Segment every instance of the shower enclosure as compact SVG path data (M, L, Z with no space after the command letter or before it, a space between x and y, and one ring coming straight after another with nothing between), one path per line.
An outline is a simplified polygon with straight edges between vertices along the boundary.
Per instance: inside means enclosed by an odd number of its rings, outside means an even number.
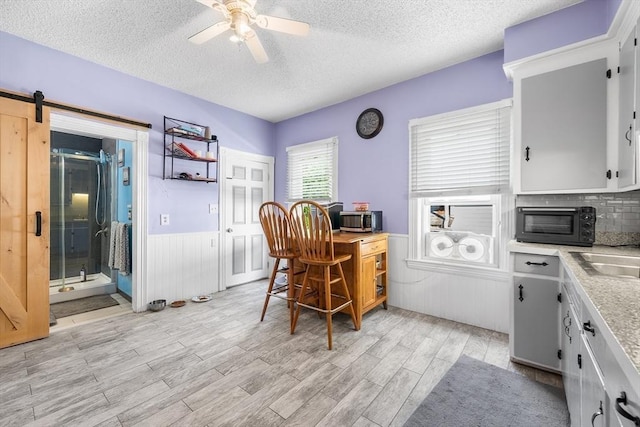
M100 149L98 153L65 148L53 148L51 154L51 185L50 286L60 292L112 283L111 270L108 266L109 248L109 228L113 214L113 167L112 156Z

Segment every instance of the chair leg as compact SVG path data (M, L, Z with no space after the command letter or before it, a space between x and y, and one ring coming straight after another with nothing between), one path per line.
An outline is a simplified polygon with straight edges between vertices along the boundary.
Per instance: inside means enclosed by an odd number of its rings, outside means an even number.
M326 266L324 269L324 283L325 305L325 310L327 310L326 317L327 325L328 345L328 349L332 351L332 315L331 310L332 306L331 299L330 266Z
M269 301L274 284L277 271L278 271L280 259L276 257L274 264L274 265L270 279L269 286L267 291L265 300L260 320L263 321L267 308Z
M293 269L292 260L289 260L288 264L287 277L287 296L288 298L287 303L289 308L290 320L290 333L293 334L293 320L295 308L294 299L295 301L295 275Z
M307 268L304 275L303 282L298 298L298 300L304 299L303 298L306 292L306 290L308 286L308 278L309 268ZM298 318L300 313L301 307L300 305L297 305L296 309L291 326L291 334L293 334L294 333Z
M346 280L344 274L341 264L338 264L338 269L345 296L351 302L348 307L349 307L349 312L353 322L355 330L360 330L360 325L357 320L355 314L354 306L353 305L353 301L350 295L348 288L346 284Z

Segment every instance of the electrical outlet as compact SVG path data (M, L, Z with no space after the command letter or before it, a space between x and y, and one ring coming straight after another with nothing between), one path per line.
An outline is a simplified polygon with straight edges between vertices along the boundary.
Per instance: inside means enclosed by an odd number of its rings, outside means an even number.
M170 223L170 219L169 214L161 214L160 225L169 225Z
M209 214L218 214L218 204L209 204Z

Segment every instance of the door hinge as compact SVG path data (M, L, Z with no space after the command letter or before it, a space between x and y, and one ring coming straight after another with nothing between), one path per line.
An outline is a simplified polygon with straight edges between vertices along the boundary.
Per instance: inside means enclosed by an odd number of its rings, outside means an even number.
M633 119L636 119L636 113L634 110L633 115Z
M562 351L560 348L557 352L557 356L559 360L560 359L561 361L562 357Z
M619 171L616 171L616 178L619 178Z
M561 303L562 301L562 293L558 293L557 298L558 302Z
M637 38L634 38L634 46L637 46Z
M607 178L610 179L612 178L612 172L611 170L607 170L606 175Z
M611 69L608 69L606 73L606 76L609 80L612 76L612 72Z
M581 354L578 354L577 359L578 365L580 370L582 367L582 358Z
M620 66L618 66L617 69L617 73L620 74Z

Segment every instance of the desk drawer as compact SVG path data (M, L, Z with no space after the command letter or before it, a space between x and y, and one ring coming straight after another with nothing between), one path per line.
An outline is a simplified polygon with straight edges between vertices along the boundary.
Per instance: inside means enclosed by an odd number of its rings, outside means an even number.
M361 246L361 256L365 256L382 253L387 251L387 242L386 238L381 240L373 241L374 242L363 243Z

